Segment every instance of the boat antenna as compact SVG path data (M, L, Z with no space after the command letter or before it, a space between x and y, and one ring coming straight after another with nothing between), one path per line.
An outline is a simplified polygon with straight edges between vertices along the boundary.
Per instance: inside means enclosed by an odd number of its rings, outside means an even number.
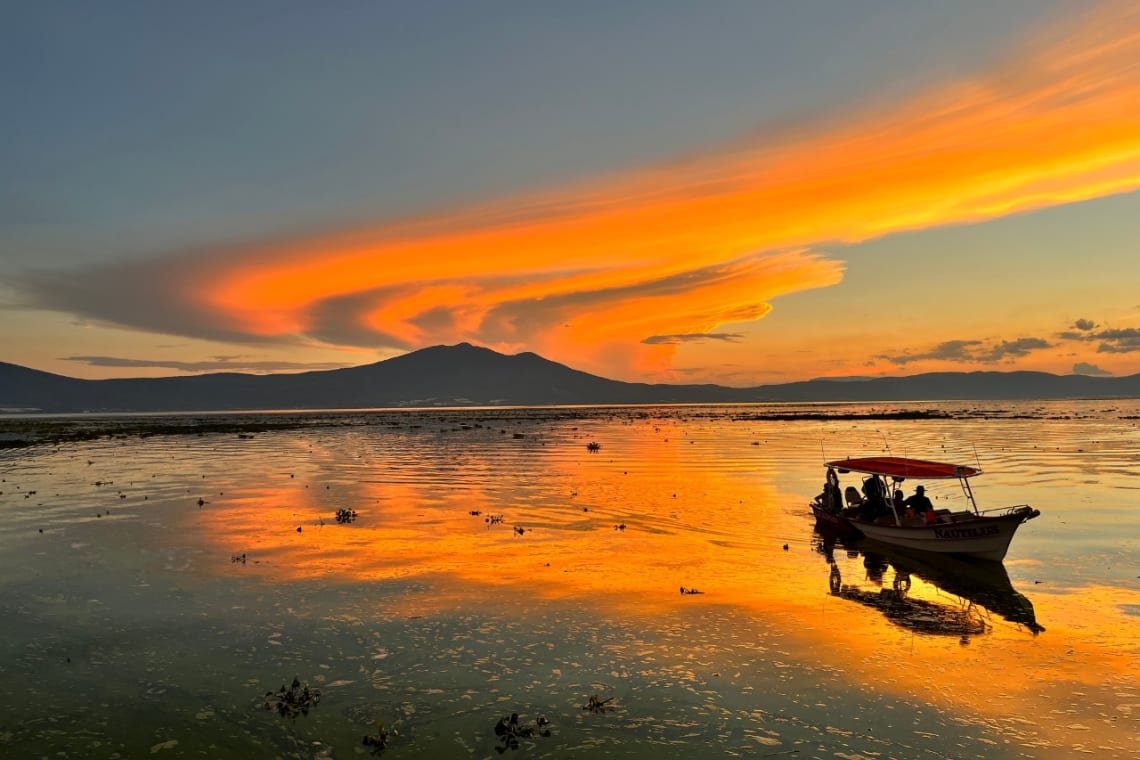
M825 463L828 461L825 452L823 439L821 438L819 442L821 450L821 455L823 463Z
M981 471L982 467L980 462L980 458L976 449L976 445L971 441L971 446L973 450L978 470Z
M879 431L883 439L884 447L888 455L892 454L891 453L889 442L886 436L884 431L880 430Z

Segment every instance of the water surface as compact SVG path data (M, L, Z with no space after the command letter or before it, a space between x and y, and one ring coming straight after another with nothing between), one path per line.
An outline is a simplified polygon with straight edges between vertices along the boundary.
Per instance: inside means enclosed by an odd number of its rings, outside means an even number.
M0 451L0 672L5 677L0 752L13 757L352 757L369 752L360 742L378 720L394 732L383 754L391 757L658 756L1048 758L1085 753L1135 757L1140 728L1140 404L1134 401L469 410L211 416L214 432L191 433L202 417L53 420L53 431L136 426L119 435ZM807 504L822 485L824 459L885 453L982 464L974 490L983 508L1030 502L1044 514L1022 527L1003 566L931 566L907 558L838 545L815 532ZM293 719L262 708L266 695L295 678L321 691L321 703ZM495 722L515 711L525 725L547 717L550 732L507 749L494 732ZM960 509L961 494L928 483L937 505ZM11 438L27 434L30 421L0 423ZM260 432L249 420L289 420L289 426ZM334 519L339 508L356 511L350 524ZM162 435L137 435L139 423L163 430ZM595 694L607 710L582 709ZM948 416L891 418L898 411Z

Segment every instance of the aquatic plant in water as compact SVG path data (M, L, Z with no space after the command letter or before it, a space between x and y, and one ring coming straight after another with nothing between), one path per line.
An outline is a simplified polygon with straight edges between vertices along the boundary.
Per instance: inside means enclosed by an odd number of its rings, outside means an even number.
M295 677L288 688L284 685L275 693L271 691L265 694L266 700L263 707L268 710L275 710L284 717L295 717L299 714L307 715L309 709L319 703L321 693L316 689L310 689L307 684L303 684Z
M375 734L365 735L362 742L364 746L370 746L375 751L383 750L387 745L390 735L390 733L381 721L373 721L371 724L377 728Z
M508 717L503 717L497 722L494 731L502 740L502 745L495 748L501 753L508 749L519 749L519 738L530 738L536 736L548 737L552 734L549 729L550 721L544 716L540 715L533 726L520 723L518 713L513 713Z
M603 713L609 710L613 710L617 708L609 704L615 697L610 697L602 700L595 694L590 697L586 705L581 708L593 713Z

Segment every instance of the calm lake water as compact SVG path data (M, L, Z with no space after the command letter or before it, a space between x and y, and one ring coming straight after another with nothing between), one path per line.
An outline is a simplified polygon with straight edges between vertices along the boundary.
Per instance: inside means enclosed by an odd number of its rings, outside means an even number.
M7 757L358 757L375 752L361 743L379 721L390 732L385 757L558 757L1035 758L1140 756L1140 401L462 410L48 420L54 431L136 425L233 428L226 432L118 436L0 451L0 755ZM981 465L986 473L972 482L982 509L1029 502L1043 512L1015 537L1005 564L927 562L842 546L816 533L807 503L822 488L824 458L887 453ZM295 678L320 692L320 703L292 718L265 707L267 696ZM494 729L511 712L536 732L512 747ZM962 493L928 482L936 506L960 508ZM40 422L0 418L0 436L21 437ZM882 419L865 416L900 411L943 411L949 418ZM295 423L291 429L234 433L265 419ZM352 522L337 522L340 509L356 511Z

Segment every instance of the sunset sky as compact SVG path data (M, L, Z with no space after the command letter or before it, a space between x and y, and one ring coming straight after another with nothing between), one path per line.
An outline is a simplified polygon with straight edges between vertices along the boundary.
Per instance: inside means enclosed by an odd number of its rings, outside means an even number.
M1026 369L1105 376L1140 373L1140 5L1130 2L867 0L856 2L428 2L22 3L6 6L0 28L0 360L87 379L222 371L279 372L361 365L431 345L470 342L507 353L526 351L616 380L754 385L828 376L910 375L929 371Z

